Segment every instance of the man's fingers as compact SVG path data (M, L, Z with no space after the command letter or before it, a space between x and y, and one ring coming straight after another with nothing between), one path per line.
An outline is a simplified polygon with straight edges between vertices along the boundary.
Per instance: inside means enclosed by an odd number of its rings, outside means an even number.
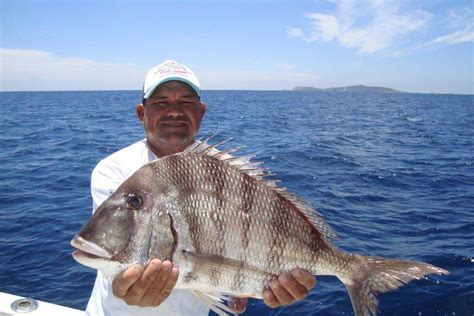
M288 273L282 273L275 279L269 283L269 287L263 293L263 297L265 304L272 308L278 307L282 305L288 305L293 303L297 300L304 299L316 283L316 279L310 272L297 268Z
M156 278L158 273L162 270L162 262L158 259L153 259L155 260L151 260L138 282L136 284L144 289L144 293L151 286Z
M275 279L270 282L270 287L273 293L273 294L277 299L281 306L282 305L287 305L293 302L295 300L294 299L291 295L282 285L278 279Z
M283 273L279 275L278 280L279 280L281 284L292 297L295 300L300 300L304 298L308 293L308 289L304 286L299 283L293 276L287 273Z
M154 280L147 289L140 303L140 306L157 306L162 302L161 298L163 295L163 291L172 271L173 265L170 261L166 261L162 264L161 269L155 276ZM170 294L168 293L165 298Z
M264 303L268 306L272 308L276 308L276 307L280 306L280 304L277 298L275 297L270 289L268 289L263 292L263 297Z
M294 278L297 282L306 288L308 292L316 285L316 279L314 275L307 271L298 268L294 268L290 273Z
M230 296L228 301L228 305L233 312L237 314L241 314L241 313L245 312L248 301L248 298L243 298L232 296Z
M171 269L168 274L168 276L161 288L161 289L157 294L154 301L154 305L158 305L162 303L165 299L167 299L176 284L176 283L178 279L179 271L176 267L172 267L171 263L170 262Z
M154 267L153 271L154 273L153 277L148 279L152 281L143 288L144 291L138 305L145 307L146 306L157 306L154 302L159 294L165 282L168 277L170 268L169 267L171 263L168 260L162 263L159 259L155 259L150 262L150 266Z
M172 263L169 261L162 262L158 259L152 259L145 269L140 265L136 265L128 269L115 278L112 285L114 295L123 299L128 305L136 305L144 307L149 306L157 306L163 302L169 295L176 284L179 273L178 269L173 267Z
M118 297L123 298L128 292L131 286L139 279L143 272L144 268L140 265L134 265L123 272L113 279L112 286L113 294Z
M129 305L138 305L143 306L142 301L144 296L147 292L148 289L155 280L157 276L162 268L162 264L160 260L154 259L146 266L145 270L141 276L130 288L124 299Z

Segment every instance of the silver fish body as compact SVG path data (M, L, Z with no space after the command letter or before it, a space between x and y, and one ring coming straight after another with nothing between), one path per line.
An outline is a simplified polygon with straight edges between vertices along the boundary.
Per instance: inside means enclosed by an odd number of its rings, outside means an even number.
M122 184L113 195L103 203L73 240L72 245L80 250L74 253L75 259L81 263L100 270L112 276L134 263L145 264L149 258L169 259L179 268L180 274L176 288L192 289L200 297L218 306L216 310L225 309L205 293L223 293L238 296L261 298L262 291L274 277L282 272L298 267L309 271L316 275L335 275L345 284L349 292L355 313L359 315L375 314L377 306L376 294L393 290L414 279L418 279L429 273L444 274L449 273L441 268L420 262L364 256L342 252L329 242L334 232L309 205L265 178L264 172L246 159L232 157L225 152L217 152L214 147L205 142L195 144L183 152L159 159L144 166Z

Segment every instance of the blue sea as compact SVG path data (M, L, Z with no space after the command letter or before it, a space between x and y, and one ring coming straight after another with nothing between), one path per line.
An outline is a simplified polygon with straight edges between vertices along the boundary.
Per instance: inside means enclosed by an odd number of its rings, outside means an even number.
M432 276L411 283L396 291L380 295L379 315L474 315L474 96L462 95L341 93L281 91L204 91L202 99L208 105L201 131L202 137L217 133L216 141L233 137L227 147L245 146L241 154L256 153L255 159L263 162L289 190L306 199L320 212L340 236L333 242L348 252L425 261L451 271L449 276ZM102 158L144 137L142 128L135 116L135 105L142 99L139 91L95 91L87 92L2 92L0 98L0 291L25 296L85 310L95 277L95 271L80 265L72 259L70 240L90 216L92 203L89 190L90 172ZM346 289L336 277L319 276L317 285L305 300L288 307L271 310L260 301L251 300L245 315L352 315L352 309Z

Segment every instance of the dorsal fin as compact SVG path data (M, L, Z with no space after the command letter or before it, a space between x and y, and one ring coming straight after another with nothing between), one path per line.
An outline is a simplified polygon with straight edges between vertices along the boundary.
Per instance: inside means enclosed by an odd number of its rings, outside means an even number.
M269 187L296 207L300 212L317 231L325 237L329 237L333 238L337 236L333 229L325 222L321 215L312 208L309 203L289 192L283 187L278 186L277 184L280 180L264 179L268 176L273 174L267 171L267 169L260 167L261 162L252 162L249 160L255 156L253 155L238 157L230 155L238 149L232 149L223 151L219 151L216 147L230 140L230 138L216 144L209 144L209 141L212 137L207 138L196 142L187 148L184 152L190 152L207 155L221 161L235 168L241 172L246 174L263 184Z

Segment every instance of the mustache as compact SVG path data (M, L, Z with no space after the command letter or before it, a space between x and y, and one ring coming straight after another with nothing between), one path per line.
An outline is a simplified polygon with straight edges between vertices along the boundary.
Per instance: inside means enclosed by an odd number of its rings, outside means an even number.
M158 121L160 122L158 123L178 122L177 121L189 123L190 122L189 118L183 115L180 115L176 116L168 116L164 117Z

